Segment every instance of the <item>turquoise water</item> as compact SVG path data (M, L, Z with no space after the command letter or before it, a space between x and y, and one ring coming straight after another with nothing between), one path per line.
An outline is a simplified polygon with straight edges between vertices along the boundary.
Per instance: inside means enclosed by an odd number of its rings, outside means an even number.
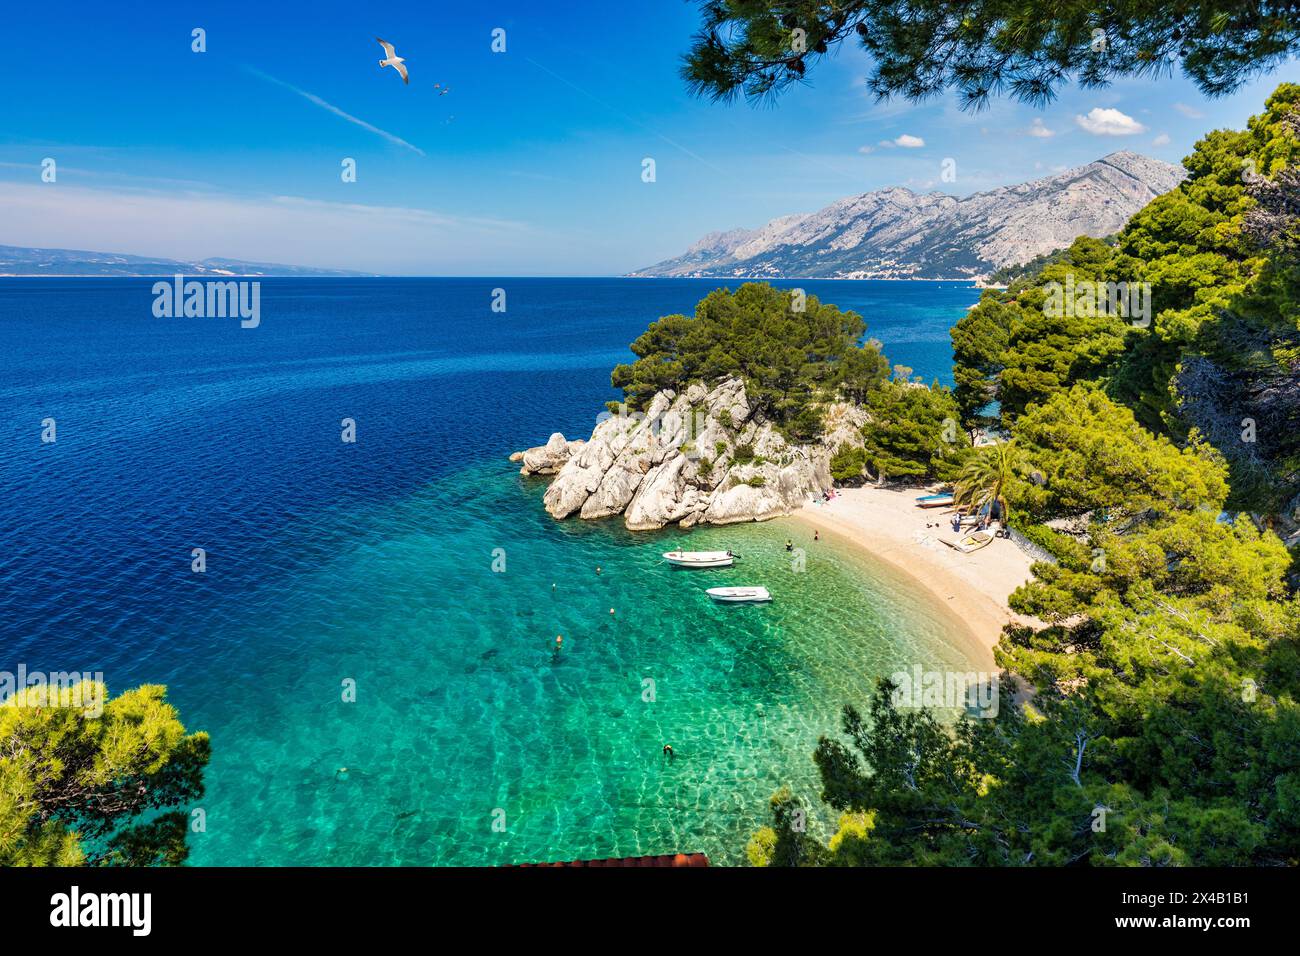
M208 833L195 838L193 862L232 864L476 864L700 851L720 862L738 862L773 790L788 782L815 804L818 789L811 754L819 735L836 730L841 701L863 701L876 677L913 664L967 668L954 621L924 605L890 576L788 521L681 533L629 534L617 523L553 523L539 507L544 482L512 476L510 466L493 465L438 481L406 501L345 520L367 530L364 539L298 579L292 592L267 601L254 628L223 635L224 691L188 704L214 736ZM659 554L681 539L698 548L727 547L743 555L736 568L693 572L666 567ZM702 593L709 585L766 583L775 599L769 606L717 607ZM806 569L797 573L783 547L790 535L807 551ZM357 680L355 703L341 700L345 678ZM455 587L447 587L447 564L459 564ZM493 830L496 810L504 813L505 832ZM227 825L220 808L237 815L238 826ZM677 754L670 763L661 754L667 741ZM557 633L565 637L558 657L551 646ZM255 822L241 808L258 807Z
M559 430L584 437L610 397L609 366L628 357L627 344L657 315L690 310L712 281L462 279L458 280L265 280L257 330L219 321L155 319L149 280L5 280L0 292L0 670L102 671L112 690L163 682L187 726L212 734L205 832L191 836L193 864L479 864L689 851L736 863L772 792L787 782L816 804L812 751L820 734L836 732L842 703L864 700L877 676L914 665L968 669L959 626L869 560L817 543L795 521L632 536L617 522L553 522L540 507L544 481L521 478L506 456ZM892 359L928 377L947 375L946 330L978 293L949 283L806 283L825 299L860 308ZM741 552L740 567L703 573L670 570L658 556L679 542ZM768 607L714 607L702 589L720 583L764 583L776 598ZM808 550L807 571L794 572L782 545L793 534ZM493 288L508 288L509 313L490 312ZM191 548L207 549L207 573L190 572ZM357 421L357 443L340 443L341 418ZM39 441L44 418L58 420L57 443ZM356 702L342 701L345 681L355 682ZM505 572L492 571L495 551L504 550Z

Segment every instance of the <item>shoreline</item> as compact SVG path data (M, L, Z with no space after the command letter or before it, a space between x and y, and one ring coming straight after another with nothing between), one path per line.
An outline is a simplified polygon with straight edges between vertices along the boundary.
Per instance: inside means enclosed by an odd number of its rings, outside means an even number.
M1034 623L1031 619L1010 610L1007 600L1013 590L1033 577L1029 571L1033 560L1008 539L997 538L985 548L967 555L945 544L956 537L947 523L952 512L950 508L920 509L914 504L918 489L899 490L871 487L841 489L836 500L806 506L789 516L818 531L833 534L861 552L909 578L964 625L972 643L988 666L993 666L993 650L1006 623Z

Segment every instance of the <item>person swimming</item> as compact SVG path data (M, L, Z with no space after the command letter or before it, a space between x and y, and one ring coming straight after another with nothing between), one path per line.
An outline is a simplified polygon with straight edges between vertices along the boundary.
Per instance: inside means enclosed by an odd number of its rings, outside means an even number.
M789 552L793 551L794 547L793 543L791 539L787 539L785 547L785 551Z
M671 762L675 757L675 755L672 746L666 743L663 746L663 754L668 757Z

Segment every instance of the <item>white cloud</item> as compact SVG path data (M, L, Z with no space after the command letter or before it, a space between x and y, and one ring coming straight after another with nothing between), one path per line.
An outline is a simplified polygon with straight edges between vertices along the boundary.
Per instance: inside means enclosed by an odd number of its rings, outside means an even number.
M1200 111L1186 104L1179 102L1175 102L1172 107L1179 113L1189 118L1196 119L1202 118L1204 114Z
M1041 118L1035 118L1027 131L1028 135L1037 138L1049 138L1055 135L1055 132L1045 126Z
M1152 140L1152 145L1158 147L1168 145L1171 141L1170 137L1165 133L1161 133Z
M892 141L893 145L905 148L917 148L924 147L925 143L921 137L913 136L909 134L903 134Z
M862 154L869 154L874 152L875 148L869 145L866 145L859 147L858 152Z
M1147 128L1136 120L1120 111L1112 108L1094 108L1085 116L1079 115L1074 118L1079 127L1092 134L1107 136L1126 136L1145 132Z

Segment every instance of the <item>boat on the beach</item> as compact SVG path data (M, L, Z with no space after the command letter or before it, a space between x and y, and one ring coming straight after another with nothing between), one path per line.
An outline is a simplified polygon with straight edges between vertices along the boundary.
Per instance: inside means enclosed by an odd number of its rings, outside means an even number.
M722 603L758 603L771 601L771 596L766 588L759 586L743 586L741 587L720 587L707 589L707 594L715 601Z
M993 534L987 531L978 530L965 535L953 546L962 552L969 553L978 550L990 544L994 538Z
M662 553L664 560L675 566L690 568L702 568L729 567L734 563L735 555L729 551L678 551Z
M939 507L951 505L955 502L953 493L940 493L930 495L920 496L915 499L917 506L924 508Z

